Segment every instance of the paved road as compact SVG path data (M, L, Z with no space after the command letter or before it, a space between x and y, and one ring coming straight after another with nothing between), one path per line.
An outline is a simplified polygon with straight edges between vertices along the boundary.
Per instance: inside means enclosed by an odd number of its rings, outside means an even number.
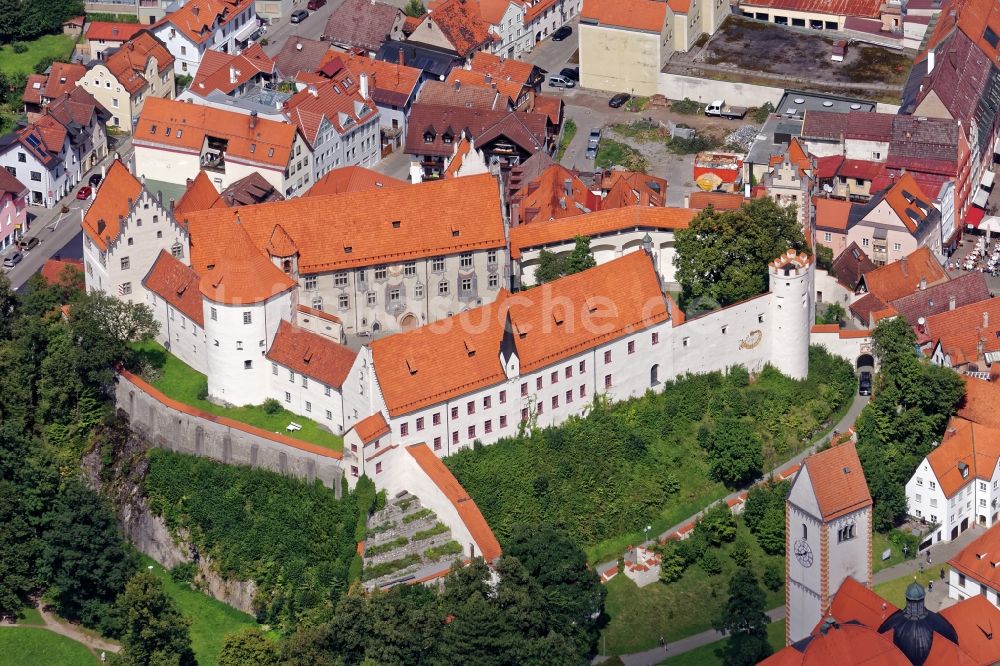
M551 74L557 74L562 68L567 66L570 59L578 49L578 19L574 19L567 24L573 29L573 33L567 39L557 42L549 38L535 45L532 51L525 55L522 60L537 66Z
M315 11L310 11L307 19L298 24L291 24L287 18L272 23L264 37L268 40L268 44L264 47L265 53L272 57L278 53L287 38L292 35L314 40L320 40L328 19L334 10L342 4L343 0L328 0L326 5ZM306 9L306 0L295 0L294 9Z
M90 200L83 201L76 199L76 195L82 185L86 183L88 177L84 177L84 183L77 187L62 201L52 208L28 206L28 214L34 218L25 237L38 237L41 242L33 251L24 254L24 259L15 267L6 273L14 289L20 288L34 273L38 272L49 258L60 253L63 247L72 242L80 235L81 211L90 205ZM108 158L88 173L100 173L101 167L110 165L116 151L127 162L132 158L131 137L124 137L116 147L111 150ZM66 255L77 257L81 256L82 248L70 247ZM69 211L63 214L62 209L63 204L68 205ZM12 253L14 248L9 248L2 256Z

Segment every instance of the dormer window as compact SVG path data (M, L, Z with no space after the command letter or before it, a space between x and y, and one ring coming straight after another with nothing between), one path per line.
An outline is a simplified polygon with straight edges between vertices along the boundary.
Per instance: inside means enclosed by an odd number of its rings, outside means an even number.
M444 144L452 144L454 139L453 135L449 134L444 134L442 138Z
M435 139L435 134L431 132L426 132L424 135L424 142L428 144L433 143Z
M168 137L169 137L171 133L171 129L172 128L169 127L165 128L165 136Z
M156 124L152 124L150 128L150 133L151 135L155 135L157 130L157 126Z

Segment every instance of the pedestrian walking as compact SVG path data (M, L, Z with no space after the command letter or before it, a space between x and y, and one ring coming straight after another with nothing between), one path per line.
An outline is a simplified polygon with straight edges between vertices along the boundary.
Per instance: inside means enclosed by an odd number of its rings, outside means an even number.
M930 580L928 582L928 592L931 592L933 589L933 582L934 581Z

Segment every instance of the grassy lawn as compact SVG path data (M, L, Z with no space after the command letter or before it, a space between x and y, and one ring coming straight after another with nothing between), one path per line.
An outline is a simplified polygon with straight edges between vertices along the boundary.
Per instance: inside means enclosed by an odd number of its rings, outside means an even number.
M15 53L10 44L0 47L0 70L10 74L21 73L29 74L33 72L36 64L47 57L64 60L70 56L74 43L72 36L60 35L45 35L33 41L24 43L29 47L25 53Z
M601 142L595 161L595 166L602 168L609 168L616 165L620 165L630 170L645 172L648 168L648 161L638 150L626 144L605 137Z
M872 569L873 573L900 563L907 559L913 559L914 553L905 559L902 550L889 541L889 534L873 531L872 564ZM887 549L891 549L891 556L886 560L882 560L882 553Z
M343 445L342 438L320 427L316 422L283 409L273 414L266 413L261 406L223 407L199 398L198 395L206 380L205 376L185 364L153 340L137 347L141 357L157 370L160 376L150 383L169 397L207 412L222 416L270 431L282 434L336 451L342 451ZM301 430L289 433L285 428L291 420L303 426Z
M873 586L873 591L900 609L905 606L905 591L908 585L915 580L926 588L929 581L942 585L947 582L940 579L939 572L942 566L932 566L932 567L916 574L912 573L906 574L898 578Z
M38 610L33 607L26 607L21 609L16 624L23 626L44 626L45 623Z
M568 146L572 141L576 134L578 129L577 124L571 119L565 121L563 129L563 136L559 144L555 160L559 162L562 158Z
M193 650L200 666L214 666L226 636L248 626L257 626L254 618L239 611L226 604L215 599L202 592L193 589L187 584L174 581L166 569L148 557L142 556L142 566L152 567L150 571L163 582L166 591L177 605L184 616L191 621L190 632Z
M22 666L90 666L99 663L98 659L82 644L44 629L25 627L2 627L0 631L0 663Z
M729 639L725 639L721 641L703 646L676 656L667 658L659 666L718 666L722 664L722 660L715 654L716 650L722 648ZM781 620L768 625L768 640L774 651L777 652L785 647L785 620Z
M627 654L656 647L661 635L669 642L710 629L713 620L718 614L728 598L728 583L737 566L727 554L733 544L727 544L717 551L724 566L722 573L712 576L708 574L697 564L690 566L679 581L670 584L654 583L641 589L621 573L607 584L606 612L611 618L602 635L601 650L610 655ZM754 568L759 578L765 562L770 559L783 562L782 556L766 556L740 519L738 525L738 539L742 539L750 546ZM776 591L767 590L767 608L773 608L784 604L784 592L783 588Z

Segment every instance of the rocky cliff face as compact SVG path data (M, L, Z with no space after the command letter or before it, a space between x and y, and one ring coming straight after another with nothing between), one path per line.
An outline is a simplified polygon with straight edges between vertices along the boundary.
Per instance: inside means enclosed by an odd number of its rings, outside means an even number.
M194 560L197 564L196 585L211 596L248 614L256 613L253 602L257 589L255 582L226 579L213 569L210 558L200 554L195 546L187 541L183 533L172 534L163 519L153 513L143 492L143 482L149 468L146 452L152 447L139 434L129 430L127 416L119 410L119 423L96 439L93 448L84 455L82 462L84 473L90 485L112 501L122 533L137 549L168 569Z

